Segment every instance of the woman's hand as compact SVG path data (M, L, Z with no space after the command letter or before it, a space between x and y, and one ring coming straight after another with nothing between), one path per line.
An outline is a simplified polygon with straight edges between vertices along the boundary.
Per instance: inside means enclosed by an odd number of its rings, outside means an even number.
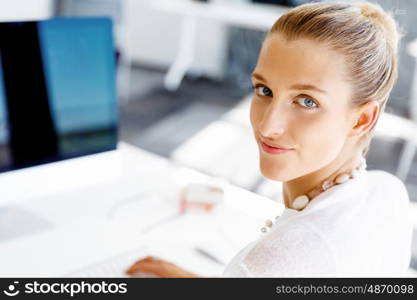
M171 278L195 278L200 276L185 270L170 262L151 256L148 256L139 260L132 265L129 269L125 271L128 276L135 277L148 277Z

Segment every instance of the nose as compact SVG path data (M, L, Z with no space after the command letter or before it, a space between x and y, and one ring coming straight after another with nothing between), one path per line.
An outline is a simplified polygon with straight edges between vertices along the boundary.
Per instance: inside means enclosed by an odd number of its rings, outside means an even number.
M283 114L278 108L277 106L272 106L272 105L266 109L262 118L259 124L258 129L261 135L266 138L274 139L282 135L285 131L285 122Z

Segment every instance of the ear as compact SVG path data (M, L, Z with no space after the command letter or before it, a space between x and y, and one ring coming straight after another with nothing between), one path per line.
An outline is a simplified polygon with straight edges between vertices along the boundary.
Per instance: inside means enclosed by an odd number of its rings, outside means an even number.
M374 125L377 120L379 112L379 104L376 100L371 100L363 105L359 108L355 115L356 122L351 130L351 136L359 136L369 131Z

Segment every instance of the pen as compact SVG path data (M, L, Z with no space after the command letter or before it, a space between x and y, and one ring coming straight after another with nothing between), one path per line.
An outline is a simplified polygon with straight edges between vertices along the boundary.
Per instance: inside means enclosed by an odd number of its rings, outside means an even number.
M200 254L217 263L221 265L225 265L226 264L215 256L203 249L198 247L195 247L194 250L198 252Z

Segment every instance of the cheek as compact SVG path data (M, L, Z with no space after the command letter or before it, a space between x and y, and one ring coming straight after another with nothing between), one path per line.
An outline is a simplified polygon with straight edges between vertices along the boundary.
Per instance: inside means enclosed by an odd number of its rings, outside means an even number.
M253 129L256 129L257 125L258 125L262 118L263 113L262 106L253 99L252 98L250 109L250 121Z
M312 118L304 118L294 125L294 129L293 134L300 148L299 154L300 160L305 166L310 165L312 169L321 167L329 163L335 159L340 152L344 144L346 137L344 133L345 131L345 127L342 119L324 115L319 115Z

